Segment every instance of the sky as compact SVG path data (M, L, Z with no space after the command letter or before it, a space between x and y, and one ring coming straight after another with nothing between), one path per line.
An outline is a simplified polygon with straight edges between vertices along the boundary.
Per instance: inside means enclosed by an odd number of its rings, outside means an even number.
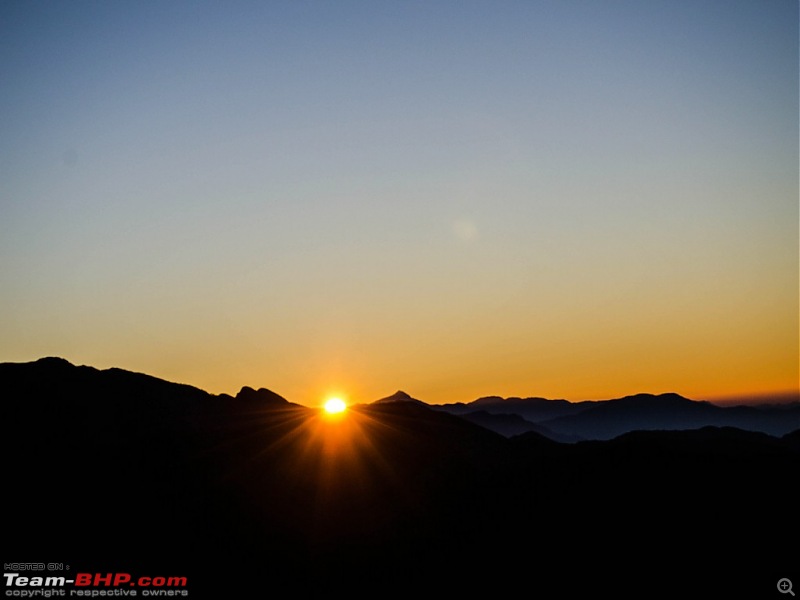
M796 0L413 1L37 2L6 0L0 4L0 362L24 362L51 355L99 368L120 367L222 393L264 386L295 402L315 407L333 393L353 402L373 401L401 389L429 403L467 402L486 395L588 399L673 391L695 399L798 391L798 168L798 4Z

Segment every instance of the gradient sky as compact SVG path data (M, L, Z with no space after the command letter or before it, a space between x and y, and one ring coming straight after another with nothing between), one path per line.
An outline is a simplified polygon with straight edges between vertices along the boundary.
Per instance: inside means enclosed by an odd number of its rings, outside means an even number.
M21 362L52 355L101 368L120 367L231 394L244 385L270 388L293 401L314 406L334 391L352 401L371 401L401 389L431 403L467 401L489 394L599 400L639 392L675 391L694 398L798 390L798 4L797 0L258 2L0 2L0 362Z

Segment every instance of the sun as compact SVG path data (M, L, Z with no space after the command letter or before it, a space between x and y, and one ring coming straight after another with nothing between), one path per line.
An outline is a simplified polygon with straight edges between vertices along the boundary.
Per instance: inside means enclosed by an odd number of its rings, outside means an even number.
M332 397L325 402L324 407L325 412L329 414L337 414L341 413L345 411L347 407L346 403L340 398L336 397Z

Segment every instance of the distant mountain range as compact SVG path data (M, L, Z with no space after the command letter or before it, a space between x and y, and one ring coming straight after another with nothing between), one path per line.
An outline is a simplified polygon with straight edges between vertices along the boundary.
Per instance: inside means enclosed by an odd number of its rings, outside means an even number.
M556 598L594 594L636 598L654 585L663 594L765 597L775 592L775 582L800 564L797 548L799 491L791 482L800 468L800 434L795 407L784 408L783 433L758 431L755 426L778 428L773 410L730 411L674 395L634 397L574 405L563 401L482 399L464 406L430 406L400 392L374 403L351 407L344 419L327 420L320 411L292 403L271 390L244 387L235 396L210 394L200 389L118 369L98 370L50 357L30 363L0 363L0 406L5 482L3 538L8 560L61 560L76 571L188 576L190 598L234 598L290 592L297 598L346 593L351 597L424 593L456 596L484 590L499 598L524 593ZM567 436L595 439L564 444L553 438ZM734 417L747 428L729 426Z
M575 442L583 440L608 440L628 432L640 430L685 430L706 427L732 427L780 436L800 428L800 403L763 406L718 406L704 401L693 401L673 393L657 395L641 394L602 401L569 402L565 400L550 400L543 398L516 398L486 397L467 403L428 405L401 391L375 403L412 402L461 417L508 437L528 432L536 432L558 442Z

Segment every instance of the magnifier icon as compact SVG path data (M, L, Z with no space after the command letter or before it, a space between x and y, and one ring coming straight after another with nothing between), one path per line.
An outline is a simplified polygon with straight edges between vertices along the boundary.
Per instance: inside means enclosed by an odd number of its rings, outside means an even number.
M792 582L787 578L781 578L777 583L777 587L780 593L785 594L790 594L795 597L795 595L792 589Z

